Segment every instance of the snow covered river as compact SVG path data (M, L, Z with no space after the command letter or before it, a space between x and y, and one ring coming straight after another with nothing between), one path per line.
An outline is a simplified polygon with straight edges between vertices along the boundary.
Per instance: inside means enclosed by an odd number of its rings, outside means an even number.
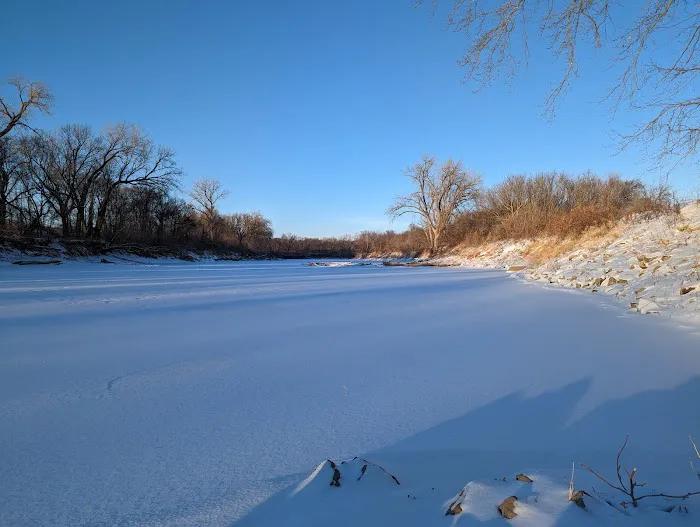
M509 415L493 413L493 430L528 429L516 442L521 450L604 449L631 433L639 450L660 448L687 461L689 432L700 438L700 338L692 329L676 327L651 316L631 315L593 295L524 284L500 271L447 268L311 267L300 261L280 262L176 263L131 266L72 263L60 266L0 266L0 525L227 525L326 458L336 459L403 445L411 449L514 449L513 437L474 428L463 434L441 434L442 444L420 434L510 396L540 402L534 405L521 404ZM596 428L596 435L585 434L583 424Z

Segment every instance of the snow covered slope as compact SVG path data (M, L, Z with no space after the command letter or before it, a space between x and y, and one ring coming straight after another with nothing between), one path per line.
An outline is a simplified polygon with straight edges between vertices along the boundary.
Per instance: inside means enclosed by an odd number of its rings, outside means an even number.
M526 266L517 272L526 278L549 284L614 296L627 308L639 313L660 315L695 325L700 325L700 202L685 206L679 215L667 215L645 220L639 218L619 225L612 234L599 239L587 240L570 250L539 265L532 265L527 254L536 251L538 244L548 243L548 240L531 240L519 242L499 242L438 259L439 263L469 267L487 267L504 268Z
M0 266L0 525L261 525L402 525L503 524L495 503L509 492L520 496L514 525L571 525L572 517L584 525L696 525L700 504L696 498L684 501L690 512L661 512L657 503L623 513L605 504L607 490L578 468L576 487L599 493L585 512L562 502L573 460L587 463L608 477L614 477L614 456L626 434L631 436L625 459L653 489L669 492L700 490L700 483L689 468L689 434L700 439L700 336L659 317L636 316L601 297L524 283L496 270L359 266L318 267L299 262L241 262L213 264L105 265L69 263L59 266ZM461 515L445 516L448 507L466 486ZM535 479L525 493L513 479L521 471ZM329 485L334 475L328 459L340 467L339 487Z

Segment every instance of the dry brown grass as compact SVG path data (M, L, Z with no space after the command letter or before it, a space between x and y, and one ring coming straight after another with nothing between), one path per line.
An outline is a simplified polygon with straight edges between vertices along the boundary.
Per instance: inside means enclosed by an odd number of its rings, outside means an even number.
M607 222L606 224L588 228L582 232L564 237L549 236L533 240L527 247L523 253L523 257L532 264L537 265L552 259L576 249L591 249L608 244L620 235L620 228Z
M621 235L626 226L621 222L609 222L602 225L587 228L582 232L565 236L557 236L545 234L527 239L503 240L494 240L478 244L464 243L452 249L447 255L463 260L471 261L475 265L496 266L510 265L523 261L532 266L537 266L571 251L579 249L587 249L592 250L608 245Z
M485 192L477 210L467 212L454 222L455 236L461 242L476 244L497 240L522 240L545 236L564 238L576 237L591 229L606 227L624 218L640 213L655 213L672 210L675 204L671 190L665 187L650 187L637 180L624 180L617 176L610 176L604 179L589 173L576 177L562 173L546 173L533 176L515 175Z

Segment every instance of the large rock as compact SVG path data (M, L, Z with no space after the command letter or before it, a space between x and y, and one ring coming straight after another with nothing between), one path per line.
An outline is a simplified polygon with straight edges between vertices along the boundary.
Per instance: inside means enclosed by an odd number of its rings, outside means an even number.
M674 269L670 266L666 264L661 264L663 265L658 265L653 268L652 273L652 274L656 275L660 275L664 276L670 274L674 272Z
M503 517L507 519L512 519L518 515L515 511L515 505L517 501L517 496L511 496L504 500L498 507L498 511Z
M585 503L582 496L586 495L585 491L579 491L572 495L569 501L570 501L574 503L579 507L585 510L586 508Z
M445 514L446 516L453 515L458 515L462 513L463 511L461 507L461 504L456 502L452 502L448 508L448 509Z
M637 310L642 314L659 314L660 310L660 306L653 301L648 299L640 298L638 301Z
M338 488L353 484L389 486L400 485L399 480L381 466L356 456L355 458L337 463L329 459L322 462L297 488L296 493L300 493L303 489L320 488L327 486Z
M336 487L340 487L340 480L341 474L339 470L334 462L329 460L330 465L333 470L333 474L332 479L330 483L330 486Z

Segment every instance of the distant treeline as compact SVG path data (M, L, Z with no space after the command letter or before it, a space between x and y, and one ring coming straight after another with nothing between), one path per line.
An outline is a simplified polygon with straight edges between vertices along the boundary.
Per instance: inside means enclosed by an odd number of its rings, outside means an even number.
M181 187L183 174L171 149L158 145L137 126L119 124L98 132L85 125L69 124L52 131L37 130L30 125L34 112L49 112L52 101L50 93L42 84L13 78L9 83L13 93L13 100L0 98L0 236L7 238L53 238L119 245L159 246L193 251L236 252L245 256L332 257L407 255L438 252L462 244L475 244L506 238L518 239L542 235L569 236L637 212L668 210L675 204L668 187L650 187L637 180L625 180L616 176L602 178L589 172L578 176L561 173L511 176L493 188L483 189L479 177L468 173L451 160L439 167L435 159L427 157L406 171L418 190L389 209L394 216L410 212L418 221L403 233L365 231L354 237L326 238L302 238L289 233L275 238L271 221L259 212L221 214L218 203L229 193L218 179L198 179L184 197Z

